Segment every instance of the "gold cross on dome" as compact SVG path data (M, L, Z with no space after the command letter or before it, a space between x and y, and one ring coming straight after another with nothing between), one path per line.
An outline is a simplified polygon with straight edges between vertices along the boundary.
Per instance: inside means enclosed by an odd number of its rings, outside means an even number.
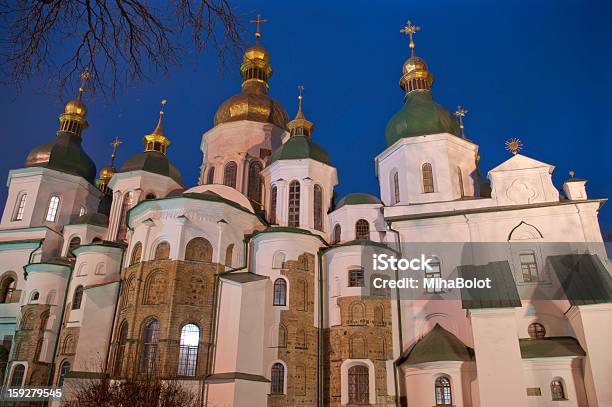
M463 108L459 105L454 113L458 120L460 129L461 137L465 138L464 130L463 117L465 117L468 112L468 110Z
M113 147L113 154L115 154L118 146L123 143L120 139L116 136L112 143L111 144Z
M256 31L255 35L258 40L261 36L260 25L261 23L265 23L269 22L265 19L261 19L261 15L259 14L257 14L257 19L255 20L250 20L250 23L255 23L256 25Z
M87 81L91 77L91 73L87 67L85 67L84 71L80 74L81 84L79 88L79 97L84 93Z
M410 41L409 45L411 50L411 57L414 57L414 52L415 44L413 40L413 35L417 32L421 30L421 26L414 26L410 20L408 20L406 26L402 29L399 31L402 33L409 35Z

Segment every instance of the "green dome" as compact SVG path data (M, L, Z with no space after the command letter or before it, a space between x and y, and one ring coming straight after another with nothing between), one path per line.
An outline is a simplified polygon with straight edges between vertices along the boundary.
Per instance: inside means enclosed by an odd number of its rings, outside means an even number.
M125 161L119 172L126 172L140 170L157 174L169 177L182 186L183 182L182 176L178 169L177 169L163 153L156 151L148 151L133 156Z
M343 206L348 205L371 204L382 204L379 198L369 194L365 193L353 193L347 195L341 199L336 207L338 209Z
M394 115L388 122L386 130L386 136L387 146L390 146L400 139L410 137L441 133L449 133L459 137L459 126L455 117L448 110L434 102L430 91L413 91L406 95L404 105L401 110Z
M330 165L331 165L328 154L322 147L315 143L305 136L293 136L272 154L270 163L279 160L311 159Z
M53 141L39 146L31 150L26 160L25 167L43 167L53 169L62 172L80 176L93 184L96 176L96 167L93 161L82 148L80 136L67 132L59 131L56 137Z

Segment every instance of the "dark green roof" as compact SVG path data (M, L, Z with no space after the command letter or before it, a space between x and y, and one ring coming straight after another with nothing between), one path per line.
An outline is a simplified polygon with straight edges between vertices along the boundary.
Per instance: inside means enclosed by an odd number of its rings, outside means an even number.
M82 147L81 143L81 139L77 134L59 131L55 139L50 142L39 146L31 150L26 160L25 167L43 167L70 174L80 176L93 184L96 176L96 167L94 162L87 154Z
M550 337L538 339L524 338L519 340L521 355L523 359L535 358L552 357L577 356L585 356L586 354L576 339L572 337Z
M273 153L271 157L270 163L279 160L312 159L328 165L331 165L327 152L320 146L305 136L293 136L277 149Z
M338 209L346 205L372 204L382 204L380 199L372 195L365 193L352 193L347 195L341 199L336 207Z
M465 345L461 340L438 324L428 333L413 346L404 353L396 362L398 365L404 363L410 365L439 361L470 361L474 360L474 354L473 350Z
M491 279L490 288L461 288L462 307L466 309L493 308L520 307L521 302L511 269L508 261L498 261L479 266L471 265L458 266L459 276L467 280L477 279L482 280L489 278Z
M87 224L105 227L108 226L108 216L100 213L90 213L92 214L87 214L80 216L74 220L71 224L72 225Z
M563 255L549 256L549 260L559 280L568 299L572 305L583 305L603 303L608 303L612 302L612 278L598 256L589 254Z
M169 177L182 186L183 182L182 176L178 169L174 166L166 156L160 152L156 151L148 151L133 156L125 161L119 172L126 172L140 170L157 174Z
M386 136L387 146L390 146L400 139L410 137L441 133L448 133L459 136L459 127L456 118L448 110L434 102L430 91L413 91L406 95L404 105L401 110L394 115L388 122L386 130Z

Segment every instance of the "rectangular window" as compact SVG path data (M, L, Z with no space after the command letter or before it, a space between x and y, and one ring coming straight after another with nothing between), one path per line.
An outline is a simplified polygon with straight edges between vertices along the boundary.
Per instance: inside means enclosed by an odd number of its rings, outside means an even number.
M431 270L425 270L425 278L430 279L441 279L441 267L439 261L430 263ZM438 293L443 292L442 288L437 284L432 285L434 286L428 285L426 291L429 293Z
M27 199L27 194L25 193L20 196L18 203L18 206L13 220L18 221L23 219L24 212Z
M364 285L364 273L363 269L352 269L354 270L349 270L349 287L363 287Z
M534 253L521 253L520 256L521 270L524 282L535 282L539 281L538 269L536 259Z
M52 196L50 200L48 209L46 217L46 221L53 222L55 221L57 213L59 206L59 197L56 196Z

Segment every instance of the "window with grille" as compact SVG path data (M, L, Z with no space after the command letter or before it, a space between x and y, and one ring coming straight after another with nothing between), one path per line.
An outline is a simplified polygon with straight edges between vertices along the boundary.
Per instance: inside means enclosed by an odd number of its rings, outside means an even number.
M284 394L284 366L280 363L274 363L271 369L271 394Z
M10 383L12 388L13 387L20 387L22 386L24 377L25 369L24 365L20 364L19 364L14 367L13 372Z
M356 222L355 227L355 239L360 240L369 240L370 236L369 225L368 221L364 219L361 219Z
M435 384L435 390L436 406L448 406L452 405L452 397L451 384L449 378L444 376L441 376L436 379Z
M72 310L75 310L80 309L82 300L83 292L83 286L80 285L76 287L76 288L73 295L72 307Z
M323 230L323 207L322 209L323 203L323 191L320 185L314 185L313 203L313 207L314 229L321 231Z
M159 337L159 322L155 319L151 319L146 324L143 330L141 348L139 368L139 372L150 374L155 373L156 369L156 364L157 348Z
M528 333L531 338L537 339L541 339L545 337L546 335L546 330L544 326L542 324L538 323L531 323L528 327Z
M426 193L430 193L434 192L434 183L432 166L430 163L426 163L422 165L422 174L423 192Z
M430 279L441 279L441 266L439 261L434 261L429 264L431 270L425 269L425 278ZM426 291L429 293L435 293L444 292L438 284L434 284L432 285L428 285Z
M350 367L348 373L348 392L349 404L369 404L369 376L368 367L361 365Z
M270 210L269 219L271 224L276 224L276 220L277 198L277 188L276 186L272 186L271 190L270 201Z
M520 258L521 270L524 282L535 282L539 281L539 276L537 264L535 254L534 252L526 252L519 255Z
M128 324L125 320L121 325L119 333L114 363L114 375L119 376L121 372L124 357L127 344Z
M254 161L250 163L249 168L248 180L247 195L250 200L258 205L261 205L262 185L262 178L260 173L262 169L262 164L258 161Z
M57 219L56 218L59 206L60 200L58 196L52 196L50 199L48 209L46 216L46 221L53 222Z
M364 270L362 269L351 269L348 273L349 287L363 287L364 285Z
M273 305L278 306L286 306L286 293L287 289L285 280L279 277L274 283L274 288Z
M236 189L237 164L235 162L231 161L225 165L224 172L224 182L223 180L224 185L229 186Z
M13 220L16 221L23 220L24 213L27 200L27 195L28 194L24 193L19 197L17 207Z
M196 372L197 360L200 336L200 330L198 326L194 324L187 324L181 329L180 346L178 376L195 376Z
M556 379L552 381L551 382L551 390L552 400L554 401L561 400L565 400L566 398L565 397L563 384L561 380Z
M300 186L299 182L294 180L290 183L289 188L288 216L288 226L299 227L300 223Z

